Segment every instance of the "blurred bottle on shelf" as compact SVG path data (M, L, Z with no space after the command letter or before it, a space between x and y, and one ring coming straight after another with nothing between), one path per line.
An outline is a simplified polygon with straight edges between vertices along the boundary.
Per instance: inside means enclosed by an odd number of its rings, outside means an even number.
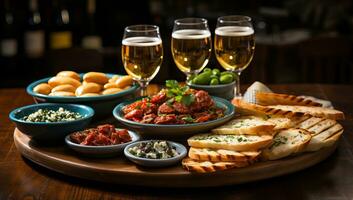
M62 1L54 0L53 0L52 9L52 20L50 28L49 37L49 48L52 49L60 49L71 48L73 45L73 34L71 29L71 25L70 16L68 9L66 8L64 4L66 2Z
M26 57L33 59L39 58L42 57L45 49L45 34L41 16L41 14L38 8L38 0L29 0L29 10L28 15L26 21L26 29L24 35L24 49Z
M101 49L102 47L102 39L99 35L96 28L96 20L95 16L96 10L96 1L94 0L87 0L87 7L84 20L85 26L85 30L84 35L82 39L81 44L83 48L92 49Z
M2 3L4 3L3 12L0 13L1 17L0 32L0 56L3 57L8 58L12 58L18 55L18 38L15 36L19 35L17 34L13 11L10 6L10 0L6 0Z

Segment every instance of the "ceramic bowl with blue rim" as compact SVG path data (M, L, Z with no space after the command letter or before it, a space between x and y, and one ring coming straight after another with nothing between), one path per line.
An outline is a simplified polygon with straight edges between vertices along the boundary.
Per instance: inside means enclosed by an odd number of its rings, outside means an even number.
M73 104L65 104L45 103L40 104L34 104L18 108L9 113L9 117L16 125L17 129L18 129L23 133L27 135L32 139L41 142L63 142L66 135L73 132L85 129L89 124L94 115L94 111L91 107L83 105ZM53 110L56 111L60 109L58 108L63 108L71 112L79 113L83 117L70 121L48 122L35 122L25 121L23 118L41 109Z
M118 105L114 108L113 113L114 117L121 123L133 130L141 134L141 136L153 137L157 136L161 138L174 138L190 136L196 133L206 132L212 129L225 123L233 118L235 110L234 106L228 101L224 99L217 97L212 97L215 103L216 107L224 109L224 116L217 119L204 122L188 124L149 124L136 122L131 120L125 119L122 111L123 107L132 103L140 99L135 99L131 101L127 101L122 103Z
M139 87L137 84L133 84L131 87L120 92L114 94L94 96L88 97L68 97L52 96L40 94L33 91L34 87L41 83L47 83L51 77L47 77L49 78L44 78L34 82L29 85L26 89L27 93L33 97L36 103L66 103L81 104L86 105L92 107L95 111L95 117L100 118L104 117L111 116L111 112L116 105L122 102L135 97L135 94ZM115 75L122 76L117 74L109 74L105 74L110 78ZM84 74L80 74L82 80L83 75Z
M129 142L114 145L94 146L78 144L74 142L70 139L71 134L65 137L65 141L68 146L68 147L82 155L94 157L110 157L120 155L122 155L126 146L135 142L139 140L140 139L140 135L135 132L131 131L128 131L129 134L132 140Z
M187 155L187 150L185 146L179 143L174 142L170 141L166 141L171 147L175 149L178 154L179 155L169 158L159 159L147 158L139 157L131 153L130 154L130 149L142 143L144 143L152 141L158 141L156 140L143 140L145 141L141 141L130 144L125 147L124 152L125 156L131 161L139 165L147 167L163 167L175 165L180 164L181 160Z

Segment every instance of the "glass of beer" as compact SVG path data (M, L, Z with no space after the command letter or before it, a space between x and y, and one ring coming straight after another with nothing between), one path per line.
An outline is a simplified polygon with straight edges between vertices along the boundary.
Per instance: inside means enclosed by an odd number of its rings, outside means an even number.
M209 30L207 20L202 18L184 18L182 19L178 19L174 21L173 33L172 34L171 48L173 59L177 66L182 72L186 74L188 81L191 76L196 74L200 72L207 64L209 60L211 53L212 49L211 34Z
M247 68L251 61L252 60L255 48L254 31L250 17L244 16L232 15L234 16L227 16L219 17L217 21L217 26L215 32L215 39L214 44L216 57L218 61L223 68L236 74L236 89L235 98L241 98L242 96L240 92L240 76L242 71Z
M155 77L159 70L162 63L163 57L163 52L162 41L160 37L159 27L154 25L133 25L125 28L124 34L122 42L122 59L124 67L127 73L135 80L140 84L141 88L141 96L147 96L147 86L151 80Z

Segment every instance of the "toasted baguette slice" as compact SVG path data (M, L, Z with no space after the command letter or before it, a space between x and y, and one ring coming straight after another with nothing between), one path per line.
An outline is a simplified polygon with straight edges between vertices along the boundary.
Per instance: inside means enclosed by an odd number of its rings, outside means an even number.
M323 118L313 117L311 117L306 120L300 123L295 127L297 128L308 129L312 127L318 123L324 120Z
M272 116L274 117L270 116L267 120L267 122L269 122L275 124L274 130L278 130L290 128L294 127L295 125L291 119L284 117Z
M310 118L311 118L311 116L305 115L306 116L298 117L294 117L290 118L291 121L294 126L295 127L296 127L301 123L305 121Z
M305 150L308 151L316 151L324 147L330 146L332 145L339 139L343 132L343 128L340 124L336 123L336 124L325 130L319 133L314 135L311 139Z
M268 122L264 119L260 117L252 116L241 116L243 117L238 117L223 125L212 130L213 133L219 134L223 134L250 135L258 135L269 134L274 131L273 130L275 126L273 123Z
M257 92L256 95L257 104L264 105L264 106L271 105L292 105L311 106L316 106L320 107L323 105L319 103L311 100L309 99L305 99L305 98L292 95L285 94L281 94L266 92Z
M194 160L207 161L218 162L222 161L229 162L237 162L241 161L243 162L256 160L256 158L260 155L261 151L241 152L236 151L219 149L197 148L191 147L189 150L189 157Z
M325 130L328 129L333 126L337 124L338 123L334 120L328 119L324 119L324 120L318 123L311 127L312 128L307 129L310 133L311 131L311 135L314 136L321 133Z
M248 103L244 101L237 99L233 99L232 102L235 106L245 109L252 110L259 113L271 115L277 115L285 117L301 117L306 115L310 115L315 117L319 117L331 119L336 120L344 119L344 115L343 112L333 109L319 107L297 106L276 105L274 106L263 106L255 104Z
M245 167L249 165L249 163L247 162L220 162L200 161L196 161L189 158L184 158L182 161L183 168L191 172L195 172L202 173L219 171L233 168L238 167Z
M319 107L297 106L289 106L282 105L278 105L274 106L266 106L275 110L278 110L286 112L301 113L310 115L315 117L319 117L336 120L342 120L345 118L343 112L334 109Z
M271 115L284 117L291 118L295 118L302 117L306 114L304 113L297 113L285 111L282 111L278 109L269 108L269 107L256 104L249 103L239 99L233 99L232 102L232 104L236 106L239 109L243 110L243 112L247 110L250 113L261 115Z
M273 136L268 135L264 135L260 136L254 135L236 135L204 134L200 134L192 137L188 139L189 146L199 148L203 148L222 149L238 151L256 151L260 149L264 148L270 144L271 144Z
M290 155L296 153L301 152L309 142L311 138L310 132L307 131L303 129L296 129L292 128L292 129L283 130L281 131L275 136L273 141L274 141L272 145L263 151L262 155L265 159L270 160L274 160L282 158Z

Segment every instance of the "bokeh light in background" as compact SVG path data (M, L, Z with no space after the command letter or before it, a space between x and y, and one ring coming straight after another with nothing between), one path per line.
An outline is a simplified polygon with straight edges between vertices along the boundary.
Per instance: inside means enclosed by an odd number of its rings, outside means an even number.
M208 20L213 39L217 17L227 15L236 14L247 15L253 18L256 37L256 44L255 55L250 67L243 72L242 83L248 83L258 80L268 83L287 83L310 82L337 83L351 84L353 80L353 55L352 50L353 28L353 3L349 0L323 0L249 1L203 0L154 0L122 1L106 0L102 1L86 0L65 1L61 0L0 0L0 66L4 77L0 82L0 87L21 87L38 78L50 76L61 70L74 70L79 72L96 71L119 73L125 73L121 58L121 44L124 27L135 24L154 24L160 27L164 48L165 55L160 72L153 81L160 83L169 78L184 80L185 76L178 70L173 61L170 50L170 42L174 20L183 17L202 17ZM214 68L218 65L213 52L208 67Z

